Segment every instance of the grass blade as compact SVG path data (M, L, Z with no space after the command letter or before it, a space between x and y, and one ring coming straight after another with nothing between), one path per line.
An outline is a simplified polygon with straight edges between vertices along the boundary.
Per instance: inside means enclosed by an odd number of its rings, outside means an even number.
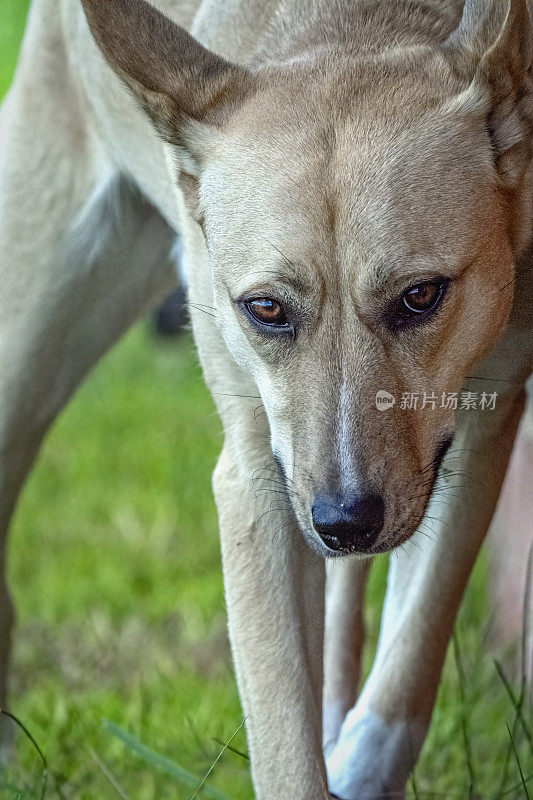
M497 797L496 800L501 800L501 798L506 797L511 794L516 792L519 789L524 786L524 782L521 780L520 784L516 784L508 789ZM525 778L525 783L526 785L530 782L533 777L532 773Z
M517 734L519 722L523 722L522 708L527 696L527 667L529 631L530 604L529 600L533 578L533 546L529 549L523 602L522 619L521 650L521 660L520 693L518 698L514 698L514 693L510 693L502 671L496 667L509 694L515 710L511 738L507 749L498 796L502 796L506 784L508 771L514 744L514 738ZM525 730L528 736L528 726L526 725Z
M523 697L517 699L500 663L496 660L494 660L495 667L504 686L508 694L517 716L517 718L520 722L523 730L530 745L533 747L533 739L532 734L526 721L523 714Z
M530 796L527 788L526 783L515 744L515 743L510 729L508 725L507 728L511 742L520 776L522 786L525 792L525 800L530 800Z
M221 740L215 737L214 736L213 740L217 745L223 746L225 745L227 750L247 761L249 761L249 755L238 749L232 746L228 743L226 744Z
M92 748L90 748L90 752L91 756L105 777L122 800L129 800L128 796L120 785L118 781L109 768Z
M246 719L245 717L228 741L224 746L211 766L205 775L197 788L191 798L191 800L195 800L204 786L207 779L214 769L216 765L233 740L244 726Z
M474 800L475 794L475 775L473 765L473 760L468 727L467 716L465 686L466 685L459 644L457 630L454 628L453 641L453 647L459 686L459 691L461 703L461 722L466 759L469 776L469 796L470 800Z
M123 743L126 747L152 766L159 769L178 781L195 789L201 782L200 778L166 757L159 754L139 741L136 737L125 731L120 726L106 720L103 724L104 729ZM202 790L203 794L213 800L231 800L226 795L213 787L204 783Z
M48 768L46 759L38 743L25 725L14 715L4 709L0 709L0 714L12 720L24 734L31 743L38 754L43 765L43 770L41 778L41 783L40 800L44 800L46 794L48 779Z

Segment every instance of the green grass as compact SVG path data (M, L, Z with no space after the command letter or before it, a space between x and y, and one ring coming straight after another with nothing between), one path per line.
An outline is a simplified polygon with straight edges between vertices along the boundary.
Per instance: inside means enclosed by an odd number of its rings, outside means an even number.
M28 7L28 0L2 0L2 8L0 12L0 98L9 87L13 74Z
M10 709L22 720L43 749L49 768L47 797L86 800L125 797L135 800L192 796L191 784L181 768L201 779L243 720L228 649L215 510L209 480L221 442L221 431L188 335L175 342L156 342L146 324L141 324L100 364L53 429L23 495L11 535L9 577L18 610ZM474 572L458 627L465 679L460 686L452 652L448 658L431 732L416 774L417 797L497 797L509 744L507 726L514 728L514 709L482 641L488 626L483 558ZM1 778L0 799L39 798L43 766L33 744L20 734L13 763ZM0 95L10 81L25 14L23 0L4 0L0 33ZM234 800L249 800L252 793L246 759L228 748L209 777L208 784ZM375 646L387 560L377 562L369 591L368 620L371 646L366 658L367 670ZM526 797L513 753L506 783L510 800ZM517 728L517 753L526 776L533 770L527 741ZM463 738L465 725L474 775L473 794ZM247 750L242 729L230 744L237 750Z

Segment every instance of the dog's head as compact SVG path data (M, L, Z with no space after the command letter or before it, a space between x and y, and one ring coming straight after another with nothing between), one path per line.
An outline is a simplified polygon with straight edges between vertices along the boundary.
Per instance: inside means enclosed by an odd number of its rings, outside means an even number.
M437 44L419 43L383 51L350 52L349 46L311 51L282 64L253 72L217 57L141 0L83 0L91 28L108 61L136 95L161 134L179 155L181 185L205 234L211 260L217 320L229 350L240 366L254 377L268 416L273 451L283 472L296 516L307 540L324 554L385 551L408 539L422 519L443 456L455 432L454 400L471 368L498 340L507 322L512 300L515 258L529 236L531 217L527 187L531 125L530 71L532 56L530 22L525 0L467 0L458 26Z

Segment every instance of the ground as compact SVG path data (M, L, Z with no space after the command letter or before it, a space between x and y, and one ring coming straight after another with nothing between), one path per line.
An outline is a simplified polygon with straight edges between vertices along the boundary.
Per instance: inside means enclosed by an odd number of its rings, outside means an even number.
M45 797L82 800L190 798L195 792L175 766L157 762L162 755L198 776L198 784L243 719L228 648L216 518L209 480L221 443L221 428L205 386L188 332L177 340L160 341L154 337L149 322L142 322L102 361L54 427L25 490L14 522L9 551L9 578L18 611L10 708L29 730L46 756L50 773ZM410 797L489 798L526 798L516 759L510 748L507 724L513 731L523 773L533 773L532 755L485 642L491 629L486 600L486 567L482 557L471 580L457 630L464 677L460 681L451 647L430 734L410 793ZM34 746L20 733L12 766L0 776L0 799L41 798L42 765ZM220 791L197 796L248 800L252 796L243 730L239 732L207 780ZM9 86L24 23L26 0L4 0L0 33L0 96ZM371 646L366 657L367 669L375 646L387 563L385 557L376 563L369 591L368 618ZM120 726L158 754L143 759L114 735L105 720Z

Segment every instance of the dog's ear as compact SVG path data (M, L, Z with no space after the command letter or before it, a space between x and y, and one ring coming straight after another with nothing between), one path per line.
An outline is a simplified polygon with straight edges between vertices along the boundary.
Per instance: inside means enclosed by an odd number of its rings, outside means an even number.
M533 58L533 36L527 0L466 0L460 24L445 43L445 51L454 68L471 85L465 94L487 105L487 124L493 147L497 168L504 186L514 188L521 180L529 163L530 153L529 141L533 128L533 88L531 71Z
M201 158L202 132L221 124L252 88L253 80L251 73L244 68L233 64L209 51L184 30L144 0L82 0L89 27L101 51L112 68L130 88L165 140L186 149L194 158Z

